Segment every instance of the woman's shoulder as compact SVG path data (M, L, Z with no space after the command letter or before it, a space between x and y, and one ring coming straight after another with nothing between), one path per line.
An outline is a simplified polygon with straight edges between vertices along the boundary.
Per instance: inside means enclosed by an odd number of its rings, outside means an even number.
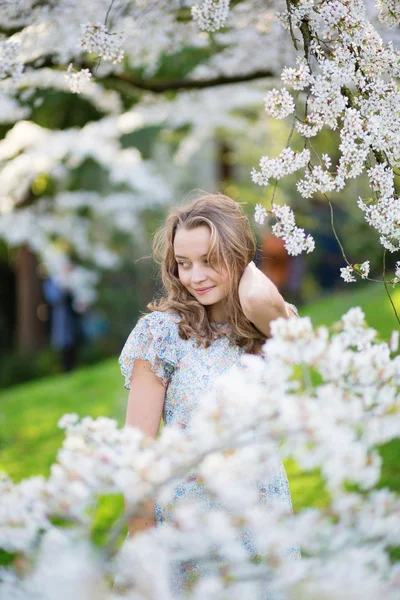
M165 340L169 343L178 343L179 334L178 331L178 326L180 318L178 314L171 311L152 311L141 316L138 320L131 334L132 336L149 337L155 340Z
M158 327L163 328L167 327L168 328L176 329L179 322L180 318L178 314L172 311L158 311L156 310L151 312L144 314L139 318L137 324L144 324L151 327L152 329Z
M121 367L122 374L125 376L125 387L129 388L133 364L136 359L148 360L152 366L155 373L161 377L165 385L166 385L173 370L177 363L177 354L178 328L175 314L170 312L153 311L140 317L125 343L118 361Z

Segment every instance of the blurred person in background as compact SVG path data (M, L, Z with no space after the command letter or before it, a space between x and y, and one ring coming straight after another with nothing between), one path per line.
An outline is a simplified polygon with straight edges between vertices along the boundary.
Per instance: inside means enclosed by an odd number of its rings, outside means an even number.
M83 339L82 320L82 313L88 308L82 303L75 303L69 284L69 279L68 275L72 272L72 263L68 262L64 265L62 276L62 284L54 278L48 277L43 284L43 291L45 298L51 309L51 346L59 352L63 370L65 372L70 372L76 367L79 349Z

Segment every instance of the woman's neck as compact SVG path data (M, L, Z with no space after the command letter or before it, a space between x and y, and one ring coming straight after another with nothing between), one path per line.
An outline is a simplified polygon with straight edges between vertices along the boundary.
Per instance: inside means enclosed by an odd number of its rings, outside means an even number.
M223 323L227 322L227 312L225 307L225 303L219 302L218 303L211 305L209 312L209 319L216 322Z

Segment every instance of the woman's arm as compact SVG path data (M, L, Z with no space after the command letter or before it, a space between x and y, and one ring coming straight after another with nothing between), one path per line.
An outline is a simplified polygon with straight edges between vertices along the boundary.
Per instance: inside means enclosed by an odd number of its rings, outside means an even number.
M292 315L288 311L284 300L277 288L270 279L255 266L254 262L250 262L243 274L239 283L239 296L242 308L245 315L254 325L254 326L266 336L270 336L270 322L279 317L287 318Z
M136 359L133 365L126 417L126 425L139 428L147 435L154 438L156 437L159 429L165 397L166 390L161 380L151 369L150 363L146 360ZM144 513L140 516L136 516L129 520L128 525L129 533L132 537L136 532L155 526L154 509L154 501L149 501L145 508Z

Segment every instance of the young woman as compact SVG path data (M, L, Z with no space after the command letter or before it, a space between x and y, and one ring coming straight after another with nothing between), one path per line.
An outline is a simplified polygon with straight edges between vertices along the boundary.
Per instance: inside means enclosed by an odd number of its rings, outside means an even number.
M242 353L258 354L270 331L270 322L279 317L286 318L297 313L295 307L286 303L273 283L252 262L256 250L255 241L247 219L240 205L224 195L205 195L170 213L165 224L156 234L154 240L154 257L161 263L162 279L167 295L147 306L152 312L141 317L127 340L119 360L126 387L130 390L125 424L141 428L146 435L156 437L162 416L166 427L176 425L189 431L192 417L207 387L212 386L214 378L239 362ZM134 519L128 524L130 533L168 521L171 509L183 497L203 493L195 477L187 480L177 488L172 503L168 505L150 504L147 516ZM273 496L280 496L290 512L292 508L287 478L283 465L273 481L263 487L264 501ZM183 578L187 580L199 567L193 563L182 566ZM293 555L298 555L298 549L293 549Z

